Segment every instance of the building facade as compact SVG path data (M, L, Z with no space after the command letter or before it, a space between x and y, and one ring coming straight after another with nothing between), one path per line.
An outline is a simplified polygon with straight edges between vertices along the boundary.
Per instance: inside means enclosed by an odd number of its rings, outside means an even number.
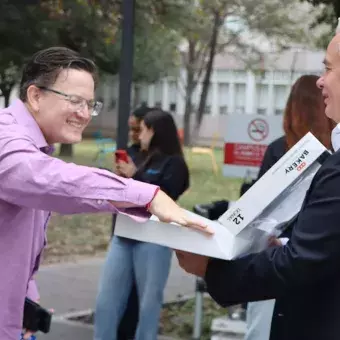
M265 55L261 69L256 72L246 69L242 61L231 54L226 53L216 56L208 94L204 117L199 133L202 143L209 141L213 135L218 135L222 140L225 127L227 115L240 114L282 115L291 86L297 78L304 74L313 74L320 75L323 70L324 51L302 50L295 49L276 54L269 53ZM183 118L185 107L185 85L186 73L185 69L180 69L177 78L171 77L161 80L154 84L138 84L138 91L133 91L132 96L133 106L138 106L144 103L152 107L156 106L171 112L175 117L178 127L182 128ZM104 103L103 113L93 119L88 129L87 134L100 130L105 134L115 136L117 121L118 95L118 78L113 76L107 76L102 79L98 92L98 96ZM199 101L203 83L198 83L193 95L193 113L198 107ZM17 97L18 92L16 88L12 93L11 100Z

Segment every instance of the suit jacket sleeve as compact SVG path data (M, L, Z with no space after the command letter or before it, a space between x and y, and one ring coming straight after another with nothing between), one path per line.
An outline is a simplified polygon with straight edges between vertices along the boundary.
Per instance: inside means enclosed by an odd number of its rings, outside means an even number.
M306 202L298 217L293 229L290 241L284 246L270 248L260 253L250 255L231 261L225 261L213 259L209 262L205 278L209 294L220 304L225 306L248 301L253 301L276 298L292 290L299 289L306 285L315 284L322 280L332 279L333 274L339 272L340 264L340 159L337 165L323 166L316 175L307 194Z

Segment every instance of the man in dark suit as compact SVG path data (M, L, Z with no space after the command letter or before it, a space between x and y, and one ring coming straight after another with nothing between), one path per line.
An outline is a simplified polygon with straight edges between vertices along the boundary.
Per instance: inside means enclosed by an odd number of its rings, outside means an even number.
M308 191L302 208L293 226L289 242L283 246L273 246L262 252L245 256L230 262L182 252L177 252L179 263L186 271L205 278L209 294L223 307L243 302L276 298L270 340L340 340L340 150L340 124L332 132L332 142L335 153L327 159L315 176ZM325 62L326 70L317 83L323 94L326 106L325 112L327 116L339 124L340 120L340 33L332 39L327 50Z

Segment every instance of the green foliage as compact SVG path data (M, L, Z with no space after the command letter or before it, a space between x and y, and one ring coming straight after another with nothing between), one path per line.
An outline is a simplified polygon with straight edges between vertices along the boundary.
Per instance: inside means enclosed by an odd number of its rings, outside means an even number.
M335 33L336 28L338 23L338 19L340 16L340 2L337 0L306 0L315 6L322 6L322 9L319 14L314 21L311 26L312 28L316 27L320 25L327 25L329 28L323 31L316 41L316 46L323 49L326 49L329 42L331 40Z
M180 57L178 49L181 37L178 31L184 21L188 18L187 14L188 8L188 1L184 0L136 0L134 47L134 64L133 77L135 82L153 83L161 78L175 73L178 67L180 61Z
M178 339L189 339L192 337L193 331L195 307L195 298L181 302L177 302L165 304L162 309L160 324L160 334ZM213 319L227 315L227 309L219 306L210 298L206 297L203 301L203 307L204 313L202 323L202 334L200 339L205 340L211 339L211 326Z
M150 27L144 30L144 35L136 34L135 39L135 52L133 77L135 82L141 82L152 83L163 77L174 73L179 63L179 55L178 50L179 38L175 31L170 31L166 28L159 26L154 28Z
M30 6L19 2L14 5L12 1L4 0L0 2L0 40L1 44L0 65L0 87L1 93L5 98L6 105L8 104L9 96L12 88L18 80L19 75L21 68L27 57L42 48L47 46L55 41L56 36L52 29L52 25L46 12L40 10L35 6Z
M198 82L204 78L199 108L196 114L196 122L195 131L199 131L199 126L203 116L215 54L227 50L237 56L243 63L245 68L260 72L261 68L262 52L260 48L265 40L278 50L288 46L293 42L308 42L303 18L291 14L296 12L297 0L240 0L200 0L191 2L189 14L190 19L185 22L179 30L187 42L188 50L184 60L188 75L185 81L186 87L186 110L184 116L184 139L186 144L190 143L190 115L193 109L191 103L191 97ZM216 36L216 26L218 31Z
M337 0L306 0L310 3L315 6L322 5L326 5L326 7L331 7L333 11L332 12L335 19L338 19L336 18L340 17L340 2ZM334 22L334 20L331 21Z
M2 47L2 52L0 56L0 90L4 93L11 90L13 86L18 80L20 70L26 59L39 49L55 45L62 45L73 49L95 60L100 70L106 73L117 74L119 69L121 38L121 16L120 11L121 1L117 0L104 1L76 0L50 1L44 0L38 1L33 5L28 5L23 2L13 2L9 0L2 0L0 4L0 39ZM135 42L134 81L152 83L163 77L176 71L179 60L178 47L180 37L174 29L184 17L181 13L185 13L186 1L174 0L137 0L135 16Z
M82 54L91 58L98 64L99 68L109 73L117 73L118 69L118 63L115 42L120 21L119 5L117 1L98 1L76 0L63 0L61 8L49 7L50 19L54 22L59 44L66 46L81 53Z

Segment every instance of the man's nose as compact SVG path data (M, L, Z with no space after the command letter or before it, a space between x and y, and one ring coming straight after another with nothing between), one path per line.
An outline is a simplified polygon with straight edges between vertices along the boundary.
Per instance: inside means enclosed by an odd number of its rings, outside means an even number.
M83 118L87 119L91 117L91 113L87 105L83 106L83 107L78 109L77 111L77 115Z

